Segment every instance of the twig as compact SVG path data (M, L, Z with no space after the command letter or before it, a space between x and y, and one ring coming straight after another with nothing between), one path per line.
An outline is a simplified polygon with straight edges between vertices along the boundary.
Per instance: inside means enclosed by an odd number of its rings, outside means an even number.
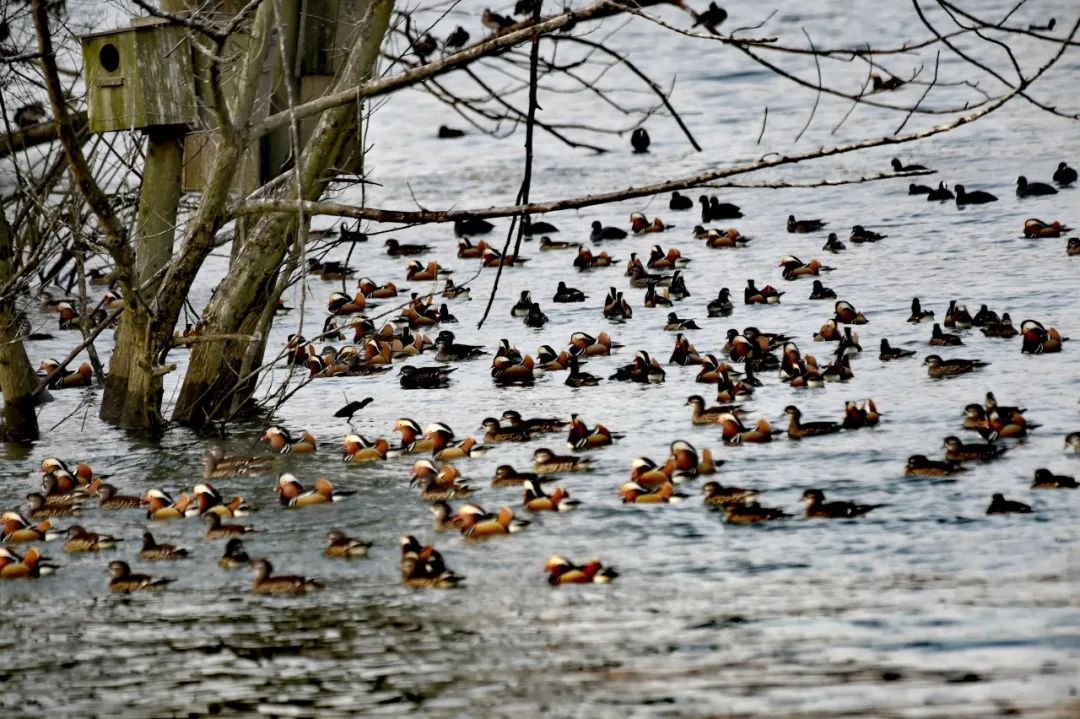
M794 140L796 144L809 127L819 105L821 96L822 78L819 56L815 53L813 56L817 75L817 89L814 102L809 116L806 123L796 136ZM801 30L806 37L812 51L814 50L814 44L804 26Z
M914 111L925 99L933 88L937 78L938 74L940 59L940 51L938 51L935 58L934 73L931 83L927 85L923 93L913 107L911 112L906 115L902 123L896 129L893 134L898 134L906 125L912 116Z
M538 89L539 35L532 39L530 59L529 103L526 121L525 154L525 164L523 177L516 203L528 205L532 174L535 116L538 105ZM485 309L477 325L477 330L482 327L489 314L498 290L501 275L505 267L505 260L510 238L514 231L514 222L512 221ZM516 262L526 224L529 220L528 213L521 214L521 222L517 229L517 236L512 256ZM533 23L538 22L541 3L537 0L533 4Z
M1014 85L993 69L975 59L960 49L952 42L941 34L933 24L928 20L919 4L919 0L911 0L922 23L932 32L951 50L957 55L972 65L982 70L996 79L1008 88L1033 105L1047 112L1070 119L1080 119L1080 113L1072 114L1062 113L1055 108L1038 101L1022 90L1031 85L1031 81L1024 81L1022 75L1018 84ZM1075 35L1076 25L1066 40L1058 54L1071 43L1071 38Z
M568 35L564 36L549 36L548 39L558 42L563 41L581 44L597 49L617 59L651 88L661 100L694 149L700 152L702 149L678 113L669 101L668 97L656 83L624 56L598 43L577 36Z

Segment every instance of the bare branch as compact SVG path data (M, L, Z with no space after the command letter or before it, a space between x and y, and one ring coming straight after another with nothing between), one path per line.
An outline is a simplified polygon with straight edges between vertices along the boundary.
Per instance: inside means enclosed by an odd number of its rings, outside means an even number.
M901 136L887 136L754 162L747 164L654 184L546 202L478 210L404 211L373 208L359 208L336 203L303 202L303 210L310 214L332 215L385 222L413 224L454 221L459 219L512 216L524 213L537 214L592 206L701 186L725 178L886 145L907 143L940 134L973 122L997 110L1033 82L1060 57L1067 44L1062 44L1059 52L1022 85L973 112L946 123ZM300 203L284 200L248 200L232 210L234 216L272 212L297 212ZM1070 36L1075 35L1080 23L1079 19Z
M127 232L114 213L108 199L95 180L84 155L66 106L56 67L56 63L44 0L32 0L32 9L39 50L42 56L41 65L60 141L68 160L71 173L77 186L96 216L106 235L106 245L117 266L121 284L128 293L132 288L132 271L134 267L134 257L128 242Z
M476 61L530 40L534 37L549 34L578 22L606 17L627 11L629 6L615 0L598 0L578 10L569 10L536 23L530 21L518 24L451 55L399 74L362 83L353 88L331 93L296 107L295 116L302 119L341 105L392 92L455 69L463 68ZM249 139L254 140L275 129L287 125L290 120L290 112L278 112L251 126ZM638 0L637 7L659 4L667 0Z
M805 124L796 136L794 141L797 143L802 136L809 127L815 115L820 102L822 82L822 76L819 55L813 54L817 76L817 84L818 88L815 95L815 99L809 116ZM812 51L814 50L814 44L808 32L802 27L802 31L806 38Z

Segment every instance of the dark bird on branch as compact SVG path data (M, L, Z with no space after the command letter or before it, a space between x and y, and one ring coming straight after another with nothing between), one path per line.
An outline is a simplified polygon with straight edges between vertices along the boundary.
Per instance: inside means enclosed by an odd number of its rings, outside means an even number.
M461 48L470 40L470 34L464 28L459 25L446 39L443 47L448 50Z
M540 0L517 0L514 9L513 14L518 15L532 15L537 10L541 3Z
M1056 18L1051 17L1046 25L1042 25L1030 24L1028 30L1031 31L1052 31L1056 24Z
M692 27L696 27L700 24L709 29L713 30L724 22L728 15L724 9L717 6L715 2L710 2L708 9L703 13L697 15Z
M874 91L892 91L904 85L904 82L898 78L891 76L885 79L875 73L871 73L872 86Z
M635 153L647 153L651 140L651 139L647 131L643 128L636 128L632 134L631 139L631 143Z
M343 418L351 422L353 416L373 401L373 397L367 397L361 400L349 402L349 403L334 413L334 417L339 418Z
M24 128L39 124L45 121L47 117L43 103L39 102L34 102L18 108L15 112L13 118L17 127Z
M417 56L426 61L427 57L437 50L437 40L429 33L425 33L423 36L414 41L412 47Z
M497 32L516 23L513 19L494 12L489 8L485 8L482 15L482 24L486 27Z

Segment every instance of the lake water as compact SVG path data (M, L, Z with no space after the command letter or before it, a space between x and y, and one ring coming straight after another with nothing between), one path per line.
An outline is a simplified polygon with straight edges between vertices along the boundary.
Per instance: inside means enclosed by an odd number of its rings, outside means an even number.
M858 331L866 351L852 362L855 379L816 390L793 390L768 372L747 411L785 428L784 406L798 404L807 420L841 420L845 401L873 398L884 417L876 429L759 446L723 447L717 428L691 426L686 397L714 391L693 381L697 368L669 367L665 385L643 386L604 381L598 388L567 389L561 373L543 377L531 388L495 388L485 361L460 364L447 390L402 392L396 377L319 379L297 392L275 421L320 439L315 457L284 457L264 476L216 482L225 495L241 494L257 507L248 552L270 558L278 572L318 576L328 587L318 595L282 599L251 595L249 573L219 570L220 543L208 543L197 520L153 525L156 538L192 548L189 561L153 565L137 561L142 513L87 510L80 523L127 540L107 557L65 554L55 542L47 551L63 569L41 582L0 582L0 708L13 715L184 716L209 712L285 716L371 714L563 716L900 717L1079 716L1080 660L1080 492L1028 490L1035 468L1076 475L1080 458L1063 452L1063 436L1080 428L1080 379L1072 343L1059 355L1021 356L1020 343L963 331L964 348L929 348L930 326L905 323L913 295L941 317L950 298L1080 334L1080 257L1066 258L1063 239L1025 240L1019 231L1028 216L1080 224L1080 189L1019 201L1012 191L1017 174L1047 182L1059 160L1080 166L1080 136L1073 122L1044 114L1018 98L1000 111L946 136L746 178L746 182L839 179L885 172L893 155L937 169L927 180L994 192L1001 201L965 211L907 195L908 179L817 189L716 190L747 215L732 224L755 240L744 250L709 250L689 236L698 212L670 213L664 196L543 217L563 230L555 239L587 242L591 220L625 227L633 210L663 217L675 229L604 247L621 261L657 242L694 259L685 274L692 296L674 308L704 328L688 334L699 351L720 352L727 328L752 326L793 335L804 354L829 355L811 336L831 314L831 302L808 302L810 280L785 283L776 264L788 253L836 267L821 279L871 319ZM631 155L627 136L589 136L613 153L574 152L538 132L532 198L541 200L624 187L894 131L903 114L861 107L834 133L849 104L827 97L799 142L815 93L773 76L735 50L671 34L643 21L606 20L587 36L626 52L666 88L705 151L693 152L670 118L650 117L651 153ZM363 467L342 467L336 445L349 428L332 411L364 395L376 398L354 421L365 436L388 436L397 417L449 423L458 436L481 436L480 421L508 409L566 419L573 411L627 435L614 446L594 452L597 470L560 481L584 505L570 514L538 516L520 536L473 544L432 531L427 509L407 483L411 457ZM662 309L645 309L619 267L578 275L571 253L541 253L527 243L528 266L506 271L490 319L476 330L495 272L485 269L472 283L473 301L451 301L458 341L494 347L500 337L533 354L541 343L561 348L574 331L608 332L625 348L584 368L605 378L641 348L665 361L673 344ZM523 132L499 141L473 131L460 141L435 140L438 125L468 126L446 107L412 90L381 105L368 132L369 204L400 209L510 205L520 184ZM98 422L99 390L70 390L40 410L44 438L29 449L8 446L0 471L0 506L14 509L37 484L36 466L46 455L89 462L128 494L159 486L177 494L198 480L205 441L179 428L153 446ZM762 503L798 513L803 489L884 506L859 521L786 521L763 526L732 526L702 505L694 482L687 502L673 506L623 506L617 494L635 456L662 459L677 438L711 449L724 463L716 480L763 489ZM803 26L818 46L895 45L926 36L909 6L864 2L782 3L762 33L804 47ZM942 438L961 434L962 409L991 391L1041 425L1006 456L950 482L903 477L910 454L942 457ZM397 540L408 532L437 547L467 582L459 592L412 591L399 584ZM497 464L526 468L537 446L564 450L564 434L522 444L505 444L457 467L481 489L474 499L488 509L520 504L520 490L487 488ZM288 470L308 485L320 474L358 494L332 506L283 512L273 491L276 473ZM552 553L613 564L622 575L610 586L549 588L542 567ZM104 566L113 556L179 580L161 595L110 597ZM787 215L824 218L843 240L854 223L888 234L887 240L824 257L825 233L788 235ZM628 126L593 97L543 92L544 121ZM1075 114L1080 55L1074 47L1031 93ZM431 226L397 232L401 241L430 242L458 281L473 277L477 261L457 259L451 227ZM379 235L351 257L360 274L403 286L406 261L384 256ZM369 559L346 563L322 558L323 535L334 526L375 543ZM930 352L991 362L979 373L947 381L930 381L921 360ZM615 68L600 80L628 107L645 110L655 99ZM308 279L302 332L316 334L333 283ZM1025 5L1017 13L1024 24L1057 15L1059 31L1075 21L1076 7L1062 0ZM527 288L552 320L541 330L526 329L508 310ZM780 306L746 307L738 302L748 277L787 291ZM624 325L606 322L599 307L609 285L624 289L636 315ZM889 57L885 67L900 76L933 74L933 53ZM227 266L227 248L209 261L191 300L200 309ZM436 32L442 38L459 23L477 35L482 2L457 5ZM999 92L994 80L944 56L939 74ZM265 453L255 426L229 427L228 451ZM984 516L995 491L1034 506L1035 515ZM1028 72L1053 54L1051 44L1017 40L1016 57ZM728 3L729 27L760 23L774 7ZM941 87L924 102L940 109L978 98L969 88ZM67 354L76 334L63 332L57 340L30 344L31 360ZM707 319L704 306L726 285L737 301L731 318ZM875 350L881 338L920 352L915 360L881 364ZM826 76L857 90L865 65L824 63ZM549 301L560 278L590 295L583 305L554 305ZM269 347L281 347L301 318L296 310L277 321ZM812 80L812 60L790 55L783 64ZM976 4L987 17L1000 17L1012 5L996 0ZM499 90L515 81L489 68L484 75ZM907 130L941 122L942 116L915 116ZM287 378L283 363L267 375L267 387ZM922 88L908 88L887 97L908 103ZM999 48L978 53L1008 69ZM665 8L658 13L682 27L687 18ZM450 85L475 96L476 88L460 78ZM508 224L502 220L492 237L500 247ZM180 372L165 387L171 403ZM285 299L300 307L299 285ZM170 355L184 370L185 351Z

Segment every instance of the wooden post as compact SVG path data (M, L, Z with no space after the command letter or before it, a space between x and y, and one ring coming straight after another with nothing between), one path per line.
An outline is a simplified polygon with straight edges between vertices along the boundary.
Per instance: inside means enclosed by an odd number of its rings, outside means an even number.
M155 127L147 131L147 149L141 188L137 222L138 241L136 266L139 282L144 283L169 261L172 252L179 201L181 194L181 176L185 128ZM155 288L151 287L147 290L151 295Z

